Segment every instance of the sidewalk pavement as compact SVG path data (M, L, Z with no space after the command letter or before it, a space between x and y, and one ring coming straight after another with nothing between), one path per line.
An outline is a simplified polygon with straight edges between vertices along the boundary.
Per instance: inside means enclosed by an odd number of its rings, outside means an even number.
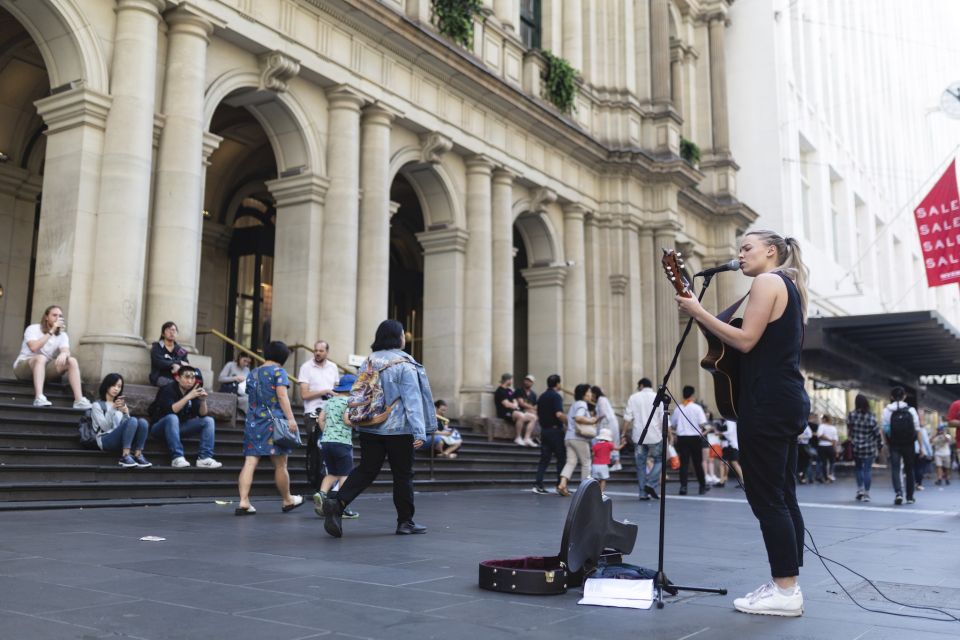
M329 538L309 505L282 515L279 500L258 500L256 517L233 517L234 504L215 503L141 507L0 512L0 638L16 640L94 638L286 640L313 638L454 639L643 637L672 640L720 638L814 638L830 639L957 638L960 622L938 622L866 612L852 603L812 554L807 553L800 579L806 601L803 618L787 619L735 613L731 600L762 584L769 576L759 529L740 490L728 486L703 496L676 497L677 485L668 485L665 573L676 584L728 588L727 596L688 593L668 598L665 609L633 610L578 606L579 589L551 598L486 592L477 588L477 564L483 559L556 554L569 499L514 490L417 494L417 522L429 526L427 535L397 537L390 495L363 496L353 504L362 517L344 522L344 538ZM915 505L895 507L888 477L876 477L870 505L855 502L852 480L799 488L805 520L821 552L858 570L899 602L946 608L960 618L960 480L949 487L928 486ZM634 493L619 488L611 493L616 518L639 523L638 543L626 562L657 568L658 502L639 502ZM832 567L844 586L865 606L908 615L939 615L883 603L860 577ZM140 541L143 536L162 537L163 541Z

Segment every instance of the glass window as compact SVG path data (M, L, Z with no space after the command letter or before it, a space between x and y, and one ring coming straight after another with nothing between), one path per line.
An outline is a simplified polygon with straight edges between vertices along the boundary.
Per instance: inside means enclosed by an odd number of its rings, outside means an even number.
M541 4L540 0L521 0L520 7L520 35L523 42L526 47L532 49L539 49L541 46Z

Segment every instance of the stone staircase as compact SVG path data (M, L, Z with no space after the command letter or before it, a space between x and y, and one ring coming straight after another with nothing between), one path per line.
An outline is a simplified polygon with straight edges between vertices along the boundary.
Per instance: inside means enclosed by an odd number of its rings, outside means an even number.
M72 396L64 385L48 384L45 392L53 407L34 408L31 385L14 380L0 379L0 508L23 504L50 503L95 506L101 500L126 500L133 504L194 498L236 498L236 478L242 465L242 421L218 420L215 456L224 466L218 470L169 468L169 455L163 442L149 439L144 454L155 465L149 469L123 469L117 465L118 454L86 449L79 444L77 424L83 411L72 409ZM518 447L510 441L488 441L487 436L458 425L464 440L456 459L432 458L425 451L417 454L415 487L419 491L448 491L474 488L515 487L519 490L533 487L540 449ZM312 493L306 482L304 449L292 454L289 465L294 492ZM256 472L252 492L256 495L275 495L271 464L264 460ZM614 473L610 482L625 489L636 485L632 455L624 456L624 471ZM387 465L371 491L390 491L392 486ZM185 441L188 460L195 461L196 441ZM550 486L557 474L551 464L545 485Z

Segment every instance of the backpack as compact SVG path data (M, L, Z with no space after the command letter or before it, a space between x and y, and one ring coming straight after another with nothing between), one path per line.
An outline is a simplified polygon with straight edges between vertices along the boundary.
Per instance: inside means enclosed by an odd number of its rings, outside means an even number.
M92 408L86 409L81 416L78 425L80 443L84 448L93 449L100 449L96 437L99 431L93 423L92 416ZM106 411L106 403L102 401L97 401L101 406L104 411Z
M363 369L359 371L355 382L352 386L344 416L344 423L353 427L369 427L378 425L386 421L396 401L387 406L379 376L386 369L394 365L409 361L405 358L398 358L377 369L369 359L365 363Z
M914 420L909 407L905 402L901 402L892 413L890 419L890 438L891 444L898 446L905 446L910 445L916 440Z

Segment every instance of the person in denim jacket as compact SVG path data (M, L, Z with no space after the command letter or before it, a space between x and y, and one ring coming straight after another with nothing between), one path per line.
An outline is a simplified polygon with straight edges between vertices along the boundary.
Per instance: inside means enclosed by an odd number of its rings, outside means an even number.
M385 460L389 460L393 479L393 495L398 522L396 531L398 535L425 533L426 527L413 523L414 509L413 472L414 452L437 428L431 389L423 367L411 356L403 351L405 340L403 324L394 320L385 320L379 325L370 354L361 369L369 362L377 368L385 367L379 377L387 406L393 406L388 417L382 424L358 428L361 453L360 463L351 472L337 493L332 493L323 501L324 527L327 533L338 538L342 536L341 520L345 508L377 478Z

